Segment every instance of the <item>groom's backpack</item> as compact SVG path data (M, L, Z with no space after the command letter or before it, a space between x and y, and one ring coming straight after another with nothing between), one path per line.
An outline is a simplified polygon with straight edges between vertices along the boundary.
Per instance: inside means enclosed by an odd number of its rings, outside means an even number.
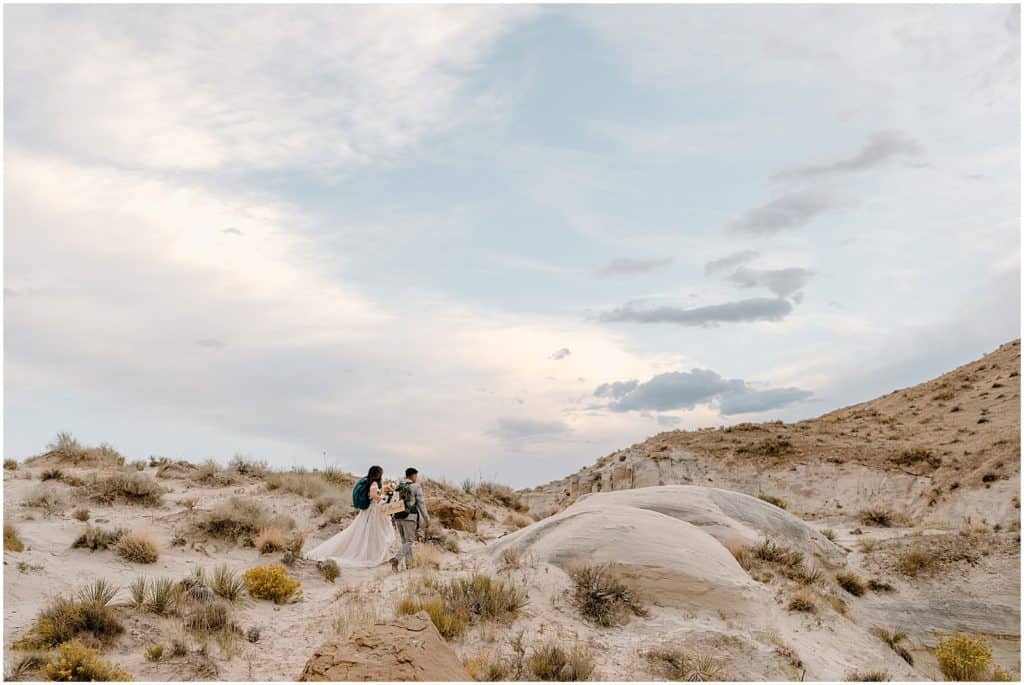
M353 507L363 510L368 509L370 505L369 490L369 483L365 477L357 482L353 489L352 496Z
M409 481L403 481L396 487L396 492L403 502L405 506L404 510L397 512L392 516L396 519L405 519L412 513L416 513L415 501L415 497L412 491L412 483Z

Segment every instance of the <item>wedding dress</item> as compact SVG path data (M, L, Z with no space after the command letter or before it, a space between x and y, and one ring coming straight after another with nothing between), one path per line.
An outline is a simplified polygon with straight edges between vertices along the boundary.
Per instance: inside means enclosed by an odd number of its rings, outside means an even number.
M352 567L371 567L379 565L388 559L390 550L396 539L396 533L389 517L385 515L381 509L379 490L376 483L372 483L370 489L370 505L368 509L361 510L351 524L342 531L307 552L306 557L318 561L333 559L339 566Z

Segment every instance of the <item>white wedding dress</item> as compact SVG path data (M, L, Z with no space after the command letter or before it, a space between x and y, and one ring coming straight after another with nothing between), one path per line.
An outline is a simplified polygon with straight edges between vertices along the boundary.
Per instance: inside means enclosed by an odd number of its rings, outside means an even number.
M333 559L339 566L350 567L374 567L386 561L397 536L390 518L382 512L379 497L379 490L376 483L371 483L369 508L361 511L348 527L306 553L307 558L319 561Z

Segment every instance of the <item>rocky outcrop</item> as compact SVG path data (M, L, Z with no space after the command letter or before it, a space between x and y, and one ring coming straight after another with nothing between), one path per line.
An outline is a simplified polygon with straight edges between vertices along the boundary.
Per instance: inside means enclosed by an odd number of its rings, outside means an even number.
M328 641L317 648L306 664L298 681L468 681L472 679L454 652L443 639L425 611L355 631L348 639Z
M439 522L443 527L451 529L473 533L477 533L477 523L483 516L478 508L451 500L435 497L428 497L425 502L431 518Z

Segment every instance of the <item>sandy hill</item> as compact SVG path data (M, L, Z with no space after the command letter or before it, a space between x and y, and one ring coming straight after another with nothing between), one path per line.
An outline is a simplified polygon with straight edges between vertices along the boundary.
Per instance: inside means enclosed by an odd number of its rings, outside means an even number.
M1020 340L1016 340L977 360L933 380L812 419L790 424L775 422L690 431L669 431L608 455L571 476L522 492L534 510L557 511L587 493L675 483L709 483L757 495L779 498L804 516L819 517L870 507L882 502L906 516L947 523L969 520L1006 525L1017 519L1020 464Z

